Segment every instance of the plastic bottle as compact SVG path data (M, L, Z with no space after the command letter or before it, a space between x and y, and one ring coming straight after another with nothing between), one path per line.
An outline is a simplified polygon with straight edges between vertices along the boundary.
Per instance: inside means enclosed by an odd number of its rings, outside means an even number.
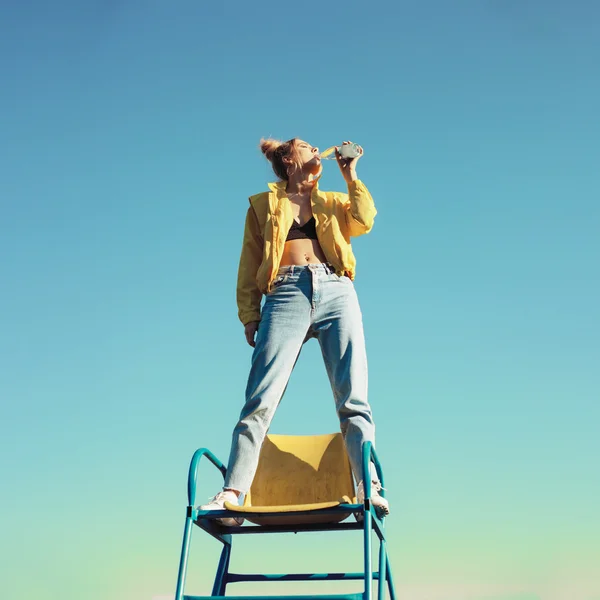
M340 146L333 146L327 149L320 154L321 159L330 160L335 159L336 157L334 152L337 147L341 156L345 159L352 159L360 155L359 145L355 143L350 144L344 144Z

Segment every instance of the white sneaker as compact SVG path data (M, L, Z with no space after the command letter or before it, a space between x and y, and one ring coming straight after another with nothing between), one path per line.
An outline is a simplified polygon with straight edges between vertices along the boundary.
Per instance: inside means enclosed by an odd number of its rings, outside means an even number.
M379 491L383 489L379 481L371 481L371 487L370 500L375 509L377 514L380 518L389 515L390 511L389 506L389 502L379 494ZM363 504L365 498L363 482L360 481L357 488L357 504Z
M225 502L229 502L233 504L239 504L238 496L231 489L226 491L222 491L210 499L209 503L204 505L198 506L198 510L207 511L222 510L226 510L225 505L224 507ZM244 520L242 517L225 517L216 519L215 520L225 526L239 526L243 524Z

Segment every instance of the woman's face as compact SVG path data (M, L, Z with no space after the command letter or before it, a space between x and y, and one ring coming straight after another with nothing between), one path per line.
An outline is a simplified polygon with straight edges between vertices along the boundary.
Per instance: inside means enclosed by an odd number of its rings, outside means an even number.
M317 174L320 168L321 162L319 152L317 147L312 147L308 142L298 139L295 145L296 155L298 167L304 172L312 174Z

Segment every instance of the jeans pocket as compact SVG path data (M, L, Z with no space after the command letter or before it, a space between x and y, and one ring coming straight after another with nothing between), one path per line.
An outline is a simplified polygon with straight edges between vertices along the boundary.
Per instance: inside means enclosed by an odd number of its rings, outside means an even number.
M287 274L281 274L283 275L278 275L275 279L271 284L271 292L278 288L280 286L285 282L287 278Z
M348 276L344 275L339 275L335 274L334 277L335 275L336 280L342 283L346 284L350 284L353 282L352 281Z

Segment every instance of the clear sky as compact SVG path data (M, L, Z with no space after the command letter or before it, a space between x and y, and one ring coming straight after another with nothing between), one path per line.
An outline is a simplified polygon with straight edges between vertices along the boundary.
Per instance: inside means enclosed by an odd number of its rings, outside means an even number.
M354 242L358 263L356 285L363 309L370 364L370 393L393 512L388 529L397 583L406 600L598 600L600 596L600 272L600 78L600 4L589 0L471 0L416 2L209 2L201 0L27 0L0 4L0 453L2 480L0 545L3 597L14 599L150 600L174 593L184 515L187 470L192 451L206 445L225 461L241 403L251 354L236 314L235 282L247 196L263 190L274 175L256 147L261 136L300 137L322 148L350 139L365 147L358 173L373 193L379 213L372 233ZM311 558L313 569L339 570L360 562L359 538L283 536L269 542L240 541L233 569L296 570ZM324 433L339 427L317 343L306 345L271 430L280 433ZM188 593L208 594L218 548L210 538L195 536ZM335 163L327 161L321 188L345 189ZM215 494L219 480L206 468L199 498Z

